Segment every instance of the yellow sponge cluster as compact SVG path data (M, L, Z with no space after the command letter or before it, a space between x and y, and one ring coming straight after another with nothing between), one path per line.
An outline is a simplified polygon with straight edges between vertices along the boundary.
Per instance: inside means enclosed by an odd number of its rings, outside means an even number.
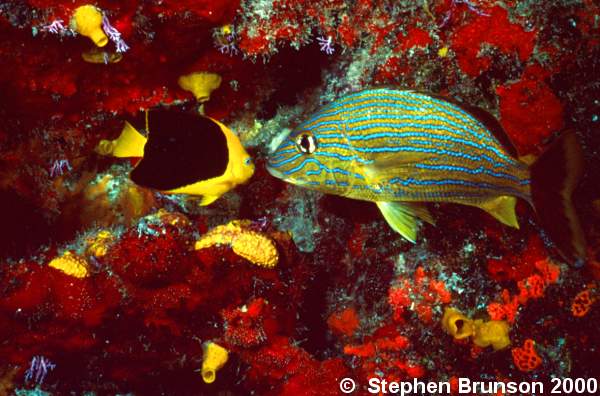
M88 265L87 261L82 257L76 255L69 251L66 251L62 256L54 258L49 264L49 266L58 270L70 276L77 278L84 278L89 276L89 272Z
M203 379L205 383L213 383L216 378L216 372L225 365L228 359L228 350L213 342L206 342L203 346L204 352L201 373Z
M196 242L195 249L198 250L210 247L216 245L222 245L226 244L230 245L235 253L240 256L257 265L269 268L273 268L277 265L279 257L274 243L266 236L255 231L248 229L250 221L246 221L234 220L227 224L215 227Z
M480 319L472 320L454 308L446 308L442 320L442 326L444 330L458 340L471 337L474 344L483 348L490 346L495 350L500 350L509 346L511 342L509 337L510 327L506 321L498 321L496 320L484 321Z

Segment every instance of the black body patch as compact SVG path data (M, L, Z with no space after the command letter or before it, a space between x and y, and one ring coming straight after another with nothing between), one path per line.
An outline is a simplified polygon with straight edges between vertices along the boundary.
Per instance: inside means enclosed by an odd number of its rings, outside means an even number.
M212 178L220 176L225 172L228 164L228 151L226 138L220 127L210 119L196 114L190 114L175 110L156 110L149 113L148 117L149 134L142 159L130 175L131 180L142 186L160 190L171 190Z

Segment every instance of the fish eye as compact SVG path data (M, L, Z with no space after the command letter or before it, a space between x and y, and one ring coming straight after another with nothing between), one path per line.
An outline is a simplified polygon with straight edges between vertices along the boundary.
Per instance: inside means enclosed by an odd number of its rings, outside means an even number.
M252 164L251 158L249 157L248 157L244 160L244 164L247 165L247 166Z
M313 135L308 133L303 133L297 137L296 141L296 145L299 150L303 153L307 154L311 154L315 151L317 147L316 145L316 141Z

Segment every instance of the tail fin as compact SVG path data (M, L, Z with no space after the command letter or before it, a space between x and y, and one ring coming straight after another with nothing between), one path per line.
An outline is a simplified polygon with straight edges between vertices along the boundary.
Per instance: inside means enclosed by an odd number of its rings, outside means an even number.
M577 185L582 173L583 165L582 151L575 134L571 131L565 133L552 145L547 150L531 167L532 200L541 223L564 258L572 264L583 264L586 252L584 235L578 217L571 199L572 194Z
M144 136L136 129L129 122L125 121L123 130L118 138L114 140L101 140L96 148L96 152L102 155L109 155L122 158L140 158L144 156L144 147L148 139Z

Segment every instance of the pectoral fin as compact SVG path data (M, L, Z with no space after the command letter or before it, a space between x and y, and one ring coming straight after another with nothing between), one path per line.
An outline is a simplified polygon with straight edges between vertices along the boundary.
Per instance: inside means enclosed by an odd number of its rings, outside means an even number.
M433 155L425 153L405 153L401 156L395 155L385 155L379 154L370 164L363 164L357 163L356 166L360 167L363 173L367 178L369 183L375 184L380 183L386 183L392 178L398 178L413 177L415 172L414 168L414 164L421 163L425 161Z
M515 208L517 200L514 196L500 196L489 200L482 204L476 205L487 212L499 221L506 225L519 229L518 221L516 217Z
M415 243L419 226L417 218L420 218L432 224L433 224L433 219L427 209L423 204L403 202L376 202L385 219L393 230L399 233L408 240Z

